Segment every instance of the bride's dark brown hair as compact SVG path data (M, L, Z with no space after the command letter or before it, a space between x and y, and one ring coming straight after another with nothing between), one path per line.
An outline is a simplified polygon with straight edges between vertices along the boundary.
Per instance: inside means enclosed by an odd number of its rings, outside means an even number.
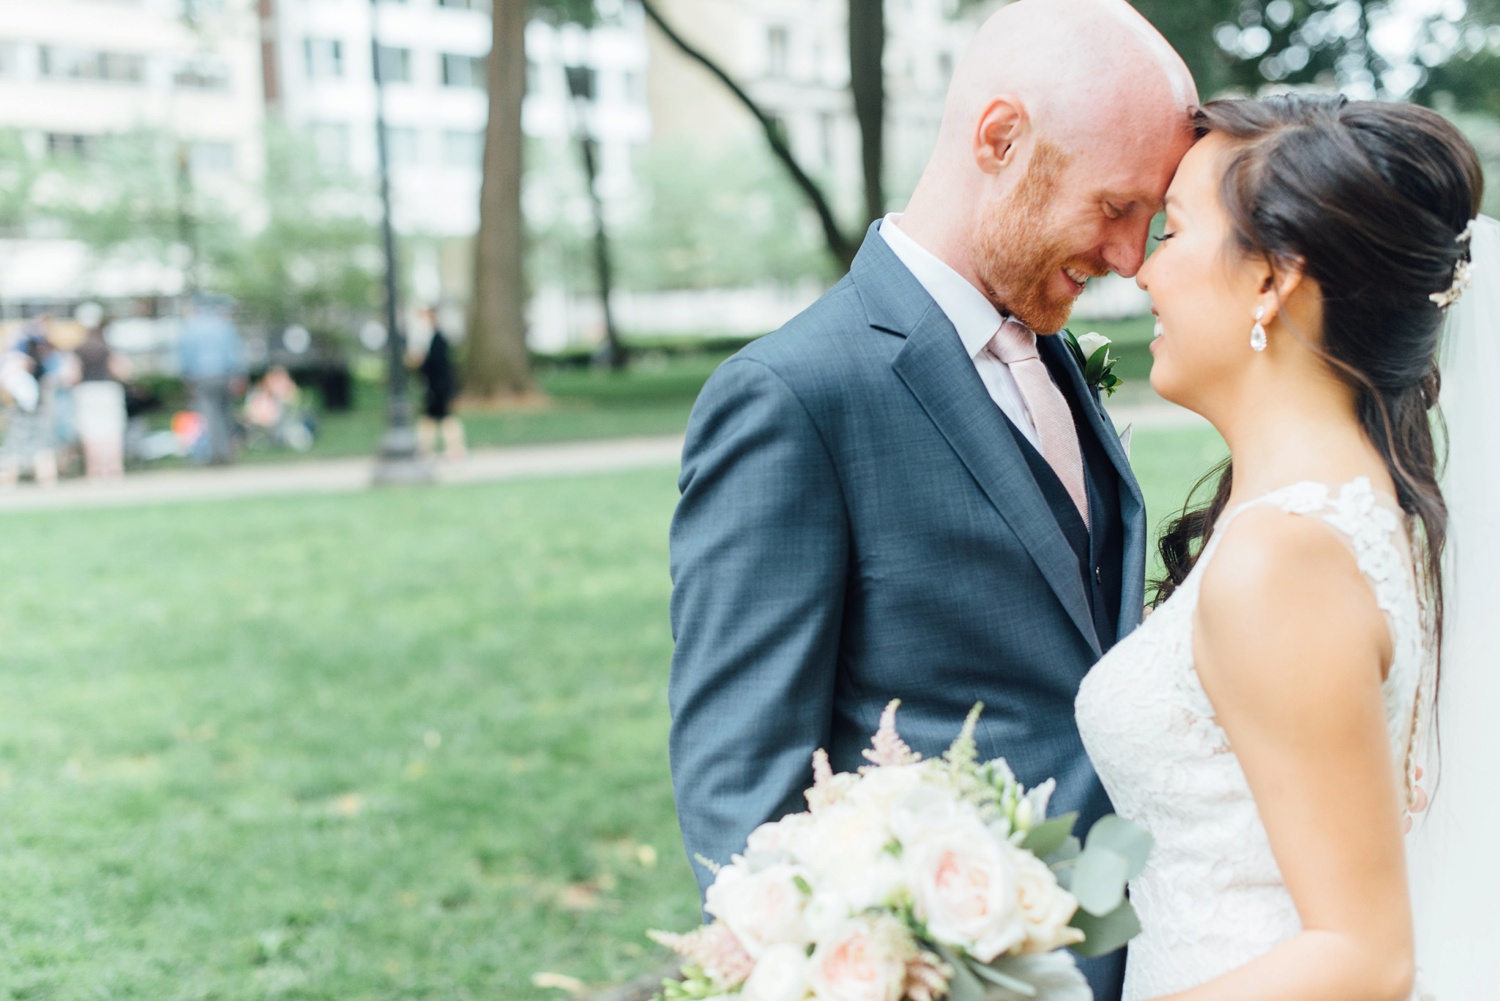
M1359 424L1385 461L1401 508L1414 519L1419 583L1436 637L1441 635L1443 612L1441 565L1449 515L1438 483L1439 457L1430 415L1441 384L1435 358L1444 315L1429 296L1448 288L1469 247L1457 239L1480 210L1484 182L1477 152L1457 128L1433 111L1407 104L1350 101L1338 96L1287 95L1262 99L1212 101L1194 113L1198 137L1216 133L1229 141L1220 198L1231 222L1235 252L1278 269L1296 268L1316 282L1323 301L1322 343L1311 345L1356 395ZM1227 504L1234 474L1228 460L1204 476L1159 542L1164 574L1154 585L1157 605L1185 580ZM1218 477L1212 501L1193 509L1191 496Z

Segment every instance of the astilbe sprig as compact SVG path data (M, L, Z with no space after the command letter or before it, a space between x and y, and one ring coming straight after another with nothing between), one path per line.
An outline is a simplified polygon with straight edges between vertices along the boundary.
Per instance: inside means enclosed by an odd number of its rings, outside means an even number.
M910 1001L936 1001L947 996L948 989L953 973L952 969L935 954L923 949L916 958L908 962L904 997Z
M714 922L683 935L655 930L647 932L649 938L685 958L683 981L677 987L678 991L689 990L701 980L716 993L737 986L748 978L755 964L731 930L724 923ZM680 996L698 996L688 993Z
M872 740L872 747L861 752L871 764L858 769L862 774L879 767L902 766L919 763L923 756L914 750L898 735L894 718L902 700L893 699L886 706L881 716L878 730Z

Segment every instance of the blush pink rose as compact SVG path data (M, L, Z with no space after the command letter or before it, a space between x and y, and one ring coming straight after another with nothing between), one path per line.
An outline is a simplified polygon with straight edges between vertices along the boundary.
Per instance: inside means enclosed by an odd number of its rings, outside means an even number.
M916 949L905 927L890 917L854 919L836 928L818 944L812 956L808 979L814 997L820 1001L899 1001L904 992L909 957Z

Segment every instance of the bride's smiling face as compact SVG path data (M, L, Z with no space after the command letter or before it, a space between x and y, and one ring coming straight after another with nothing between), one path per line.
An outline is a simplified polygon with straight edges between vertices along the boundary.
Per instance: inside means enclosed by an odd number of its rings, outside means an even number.
M1222 397L1245 367L1264 268L1246 257L1235 244L1231 220L1223 206L1220 187L1230 143L1212 133L1192 147L1182 161L1165 197L1166 225L1158 244L1137 275L1137 284L1150 294L1158 332L1150 347L1154 358L1150 379L1155 391L1165 399L1202 413L1204 403Z

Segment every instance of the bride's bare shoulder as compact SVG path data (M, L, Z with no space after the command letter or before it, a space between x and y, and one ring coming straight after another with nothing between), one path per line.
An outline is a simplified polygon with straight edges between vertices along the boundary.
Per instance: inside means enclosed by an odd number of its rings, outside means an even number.
M1206 687L1220 678L1235 686L1240 681L1273 692L1287 686L1307 691L1309 668L1336 673L1343 664L1352 672L1382 665L1389 640L1384 618L1345 538L1319 517L1292 514L1271 506L1246 509L1228 526L1203 574L1196 617L1194 647Z

